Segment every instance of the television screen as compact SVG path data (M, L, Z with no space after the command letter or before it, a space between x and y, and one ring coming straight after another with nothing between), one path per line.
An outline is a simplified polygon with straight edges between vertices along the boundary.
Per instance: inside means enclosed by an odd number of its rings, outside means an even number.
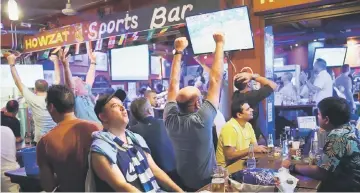
M111 74L112 80L148 80L149 74L149 52L148 45L140 45L138 46L134 46L117 49L111 49Z
M209 53L214 52L215 48L215 43L213 39L213 34L216 32L223 32L225 35L225 42L224 49L225 51L246 49L250 49L254 48L253 37L251 29L247 6L242 7L205 14L188 17L187 16L186 21L187 27L191 41L194 54L198 54Z
M320 58L325 60L327 64L328 67L341 66L344 64L345 56L346 56L347 48L345 47L339 47L335 48L316 48L315 51L313 64L314 64L316 60Z

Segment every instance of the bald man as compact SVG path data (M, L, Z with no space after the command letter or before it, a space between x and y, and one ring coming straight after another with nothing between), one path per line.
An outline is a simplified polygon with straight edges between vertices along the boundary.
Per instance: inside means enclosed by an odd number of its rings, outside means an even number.
M168 91L167 103L164 110L164 118L168 133L173 145L175 153L177 171L184 184L183 190L194 192L211 182L211 176L213 172L213 168L216 166L215 153L212 136L212 127L219 103L220 90L223 73L223 57L224 35L220 33L213 34L216 45L214 62L210 73L209 88L207 97L203 104L200 90L196 87L190 86L184 88L179 91L180 78L181 58L184 50L189 43L185 37L175 39L174 47L175 47L170 79L170 83Z

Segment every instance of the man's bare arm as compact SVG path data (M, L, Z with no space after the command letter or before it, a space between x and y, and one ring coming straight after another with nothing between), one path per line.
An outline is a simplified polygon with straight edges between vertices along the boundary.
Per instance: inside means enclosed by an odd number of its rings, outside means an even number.
M175 101L178 93L179 91L180 84L180 80L181 62L182 54L175 54L173 58L171 70L170 80L168 92L167 99L168 102ZM185 37L181 37L176 39L174 45L176 51L181 52L187 47L188 43L187 39Z
M213 35L216 43L215 54L214 62L211 69L210 74L209 83L209 87L208 91L207 100L213 104L215 108L218 108L219 103L220 91L223 75L224 69L223 67L224 53L223 49L224 45L224 34L220 33L216 33Z
M73 89L74 85L73 87L72 80L72 74L70 69L69 58L71 56L66 57L66 53L61 49L59 51L59 57L61 61L62 62L64 67L64 71L65 85L68 86L68 87Z
M91 86L92 86L95 80L96 70L96 53L91 51L90 49L89 52L90 66L86 76L86 84L90 85Z
M54 55L51 55L49 59L54 63L54 64L55 80L53 84L57 85L58 83L59 85L61 80L60 75L61 74L60 71L59 60L58 56Z
M8 63L10 66L11 73L15 83L20 92L23 94L23 88L21 80L17 72L15 65L16 59L17 57L13 54L12 54L7 57Z

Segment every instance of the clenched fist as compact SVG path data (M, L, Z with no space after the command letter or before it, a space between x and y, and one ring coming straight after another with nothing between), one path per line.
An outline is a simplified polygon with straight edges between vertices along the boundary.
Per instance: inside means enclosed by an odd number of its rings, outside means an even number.
M7 57L8 63L8 64L13 65L14 65L17 57L13 54L11 54Z
M216 43L224 43L225 42L225 38L224 33L220 32L216 32L218 33L214 33L213 36L214 39Z
M54 55L51 55L49 58L51 61L55 63L56 62L58 62L58 56Z
M188 45L188 39L187 41L186 37L182 37L178 38L175 40L174 47L177 51L183 51Z

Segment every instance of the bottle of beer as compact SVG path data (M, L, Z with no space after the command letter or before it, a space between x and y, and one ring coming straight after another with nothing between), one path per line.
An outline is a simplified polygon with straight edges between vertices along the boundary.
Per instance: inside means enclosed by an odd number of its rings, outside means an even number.
M268 156L273 156L274 144L272 134L269 134L267 146L268 150L267 148L268 152Z
M247 163L247 167L248 169L252 169L256 168L256 160L254 154L254 148L253 144L250 144L249 149Z

